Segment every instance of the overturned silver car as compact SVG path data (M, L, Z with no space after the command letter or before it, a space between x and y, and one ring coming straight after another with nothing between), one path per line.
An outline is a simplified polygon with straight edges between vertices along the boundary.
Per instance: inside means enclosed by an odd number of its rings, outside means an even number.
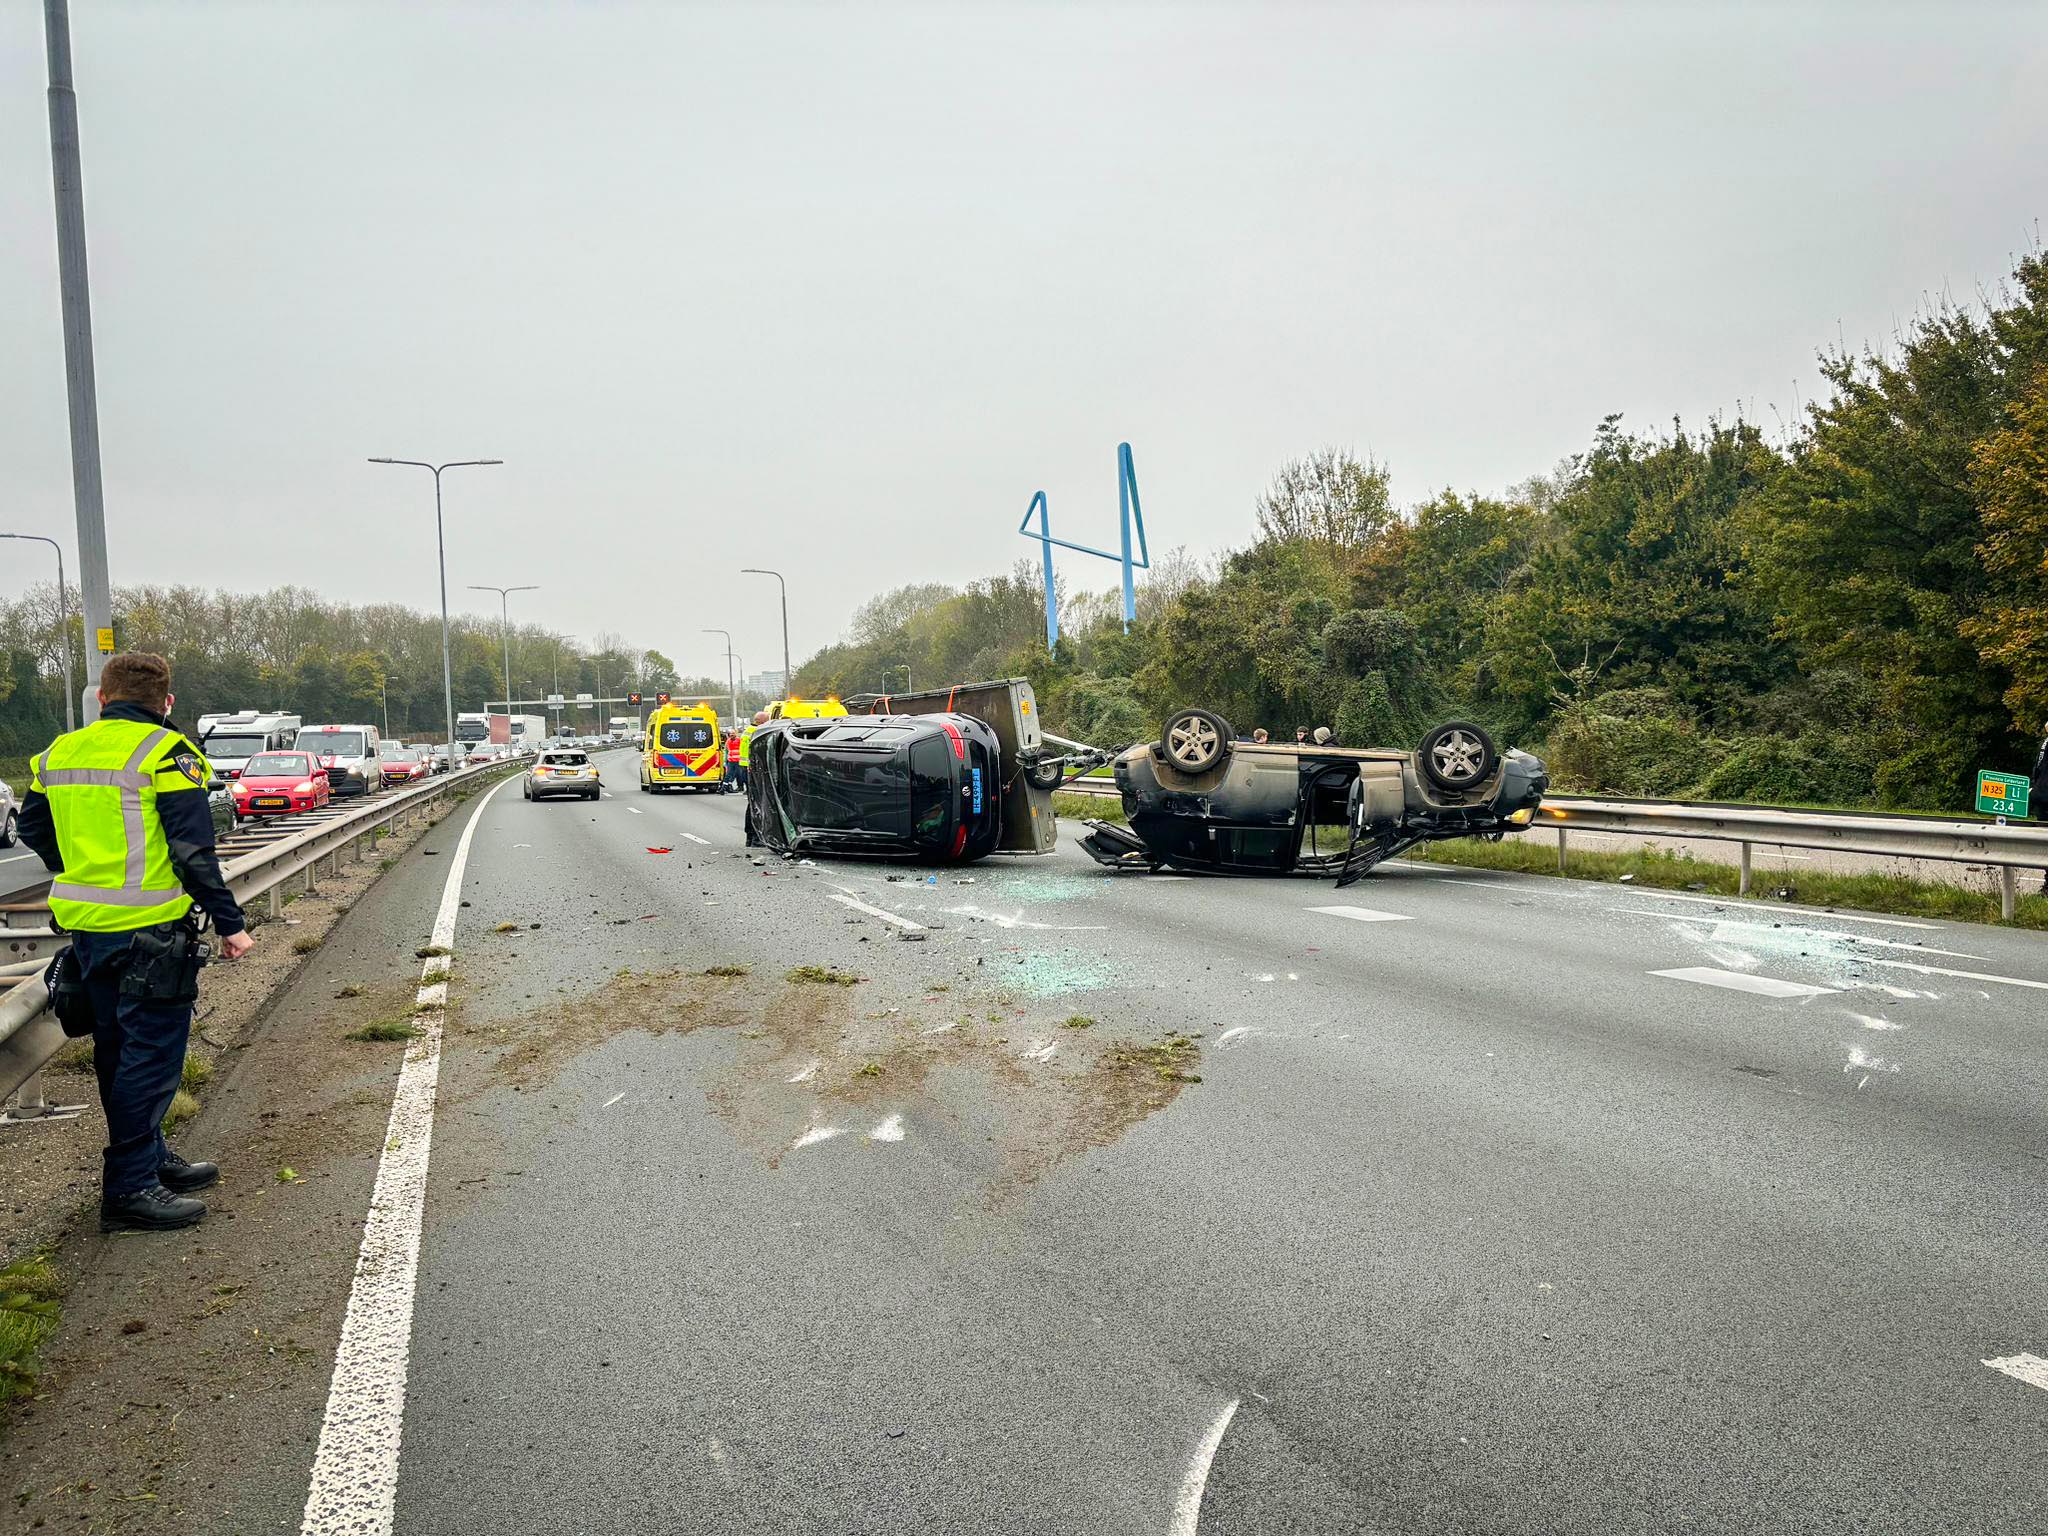
M1549 783L1543 762L1521 751L1499 751L1484 728L1459 720L1429 730L1415 751L1235 740L1229 723L1211 711L1187 708L1170 717L1158 741L1133 746L1115 759L1114 772L1129 827L1093 820L1081 844L1098 862L1118 870L1166 868L1215 873L1335 875L1342 886L1420 842L1477 835L1495 839L1530 825Z

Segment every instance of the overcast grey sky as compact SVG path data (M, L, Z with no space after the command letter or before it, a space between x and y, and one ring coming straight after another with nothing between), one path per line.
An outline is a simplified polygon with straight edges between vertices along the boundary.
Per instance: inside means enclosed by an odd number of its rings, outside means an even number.
M2048 193L2048 5L993 6L546 5L73 0L113 577L258 587L296 581L339 599L435 605L430 481L365 457L505 458L449 477L450 584L540 582L514 614L583 636L614 628L700 672L722 667L708 624L729 627L750 670L779 660L772 582L735 574L745 564L786 569L798 655L838 635L859 600L908 579L969 580L1032 552L1014 530L1034 489L1049 491L1058 535L1114 540L1114 444L1132 441L1154 548L1245 543L1252 501L1281 460L1328 443L1378 455L1405 502L1445 485L1496 491L1583 447L1608 411L1644 427L1744 407L1766 423L1814 386L1817 346L1883 336L1931 290L1969 296L2032 244ZM0 8L0 449L3 526L73 538L39 4ZM1070 556L1061 570L1077 586L1108 586L1114 567ZM0 592L41 577L8 553Z

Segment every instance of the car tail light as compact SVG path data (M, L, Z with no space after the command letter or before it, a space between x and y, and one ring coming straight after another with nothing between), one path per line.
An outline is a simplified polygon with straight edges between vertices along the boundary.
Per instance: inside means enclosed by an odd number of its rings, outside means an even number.
M942 724L950 739L956 760L966 762L966 750L964 738L957 726L950 721L944 721Z

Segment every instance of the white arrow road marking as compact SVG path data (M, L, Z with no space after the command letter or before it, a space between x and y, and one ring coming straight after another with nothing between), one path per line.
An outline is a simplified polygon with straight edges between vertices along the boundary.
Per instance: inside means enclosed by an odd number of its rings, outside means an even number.
M464 828L451 861L430 941L444 952L425 959L417 1000L426 1009L415 1019L421 1036L408 1048L398 1081L345 1315L301 1527L302 1536L391 1536L416 1285L448 975L467 857L483 812L509 779L486 792Z
M1196 1536L1207 1479L1215 1455L1239 1404L1239 1399L1233 1397L1221 1410L1212 1422L1197 1445L1183 1478L1174 1508L1168 1536Z
M830 899L847 907L877 918L907 931L927 931L926 926L901 915L863 902L846 892L830 894Z
M1687 967L1674 969L1651 971L1652 975L1776 998L1807 997L1834 993L1839 989L1834 988L1706 967Z
M1985 1366L2048 1392L2048 1360L2028 1353L2023 1353L2014 1356L1982 1360Z
M1354 906L1337 905L1313 907L1306 909L1312 912L1366 922L1400 921L1411 920L1410 916Z

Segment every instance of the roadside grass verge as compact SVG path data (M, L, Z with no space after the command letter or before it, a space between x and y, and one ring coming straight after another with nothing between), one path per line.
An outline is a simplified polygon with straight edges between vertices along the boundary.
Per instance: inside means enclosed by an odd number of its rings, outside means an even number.
M1053 805L1056 816L1077 821L1091 819L1120 823L1128 822L1120 798L1063 792L1053 794Z
M1752 900L1766 906L1774 902L2003 926L1996 894L1883 874L1848 874L1757 869L1752 874ZM1736 866L1653 849L1622 852L1567 851L1565 878L1618 883L1627 875L1631 884L1735 898L1740 874ZM1555 843L1510 839L1495 843L1466 839L1423 845L1402 856L1409 861L1558 877ZM2048 896L2033 894L2019 897L2013 927L2048 931Z
M55 1332L60 1324L63 1283L45 1251L32 1252L0 1271L0 1405L33 1392L37 1383L38 1353L41 1345Z

